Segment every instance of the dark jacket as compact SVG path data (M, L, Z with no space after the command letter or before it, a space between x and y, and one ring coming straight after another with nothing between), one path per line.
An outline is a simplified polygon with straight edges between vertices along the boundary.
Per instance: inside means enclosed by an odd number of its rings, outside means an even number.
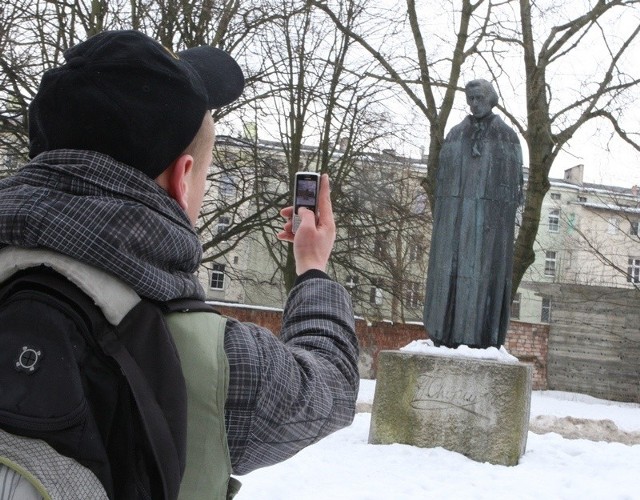
M83 151L61 150L40 154L16 175L0 181L0 247L9 246L50 249L112 273L123 280L141 296L160 301L181 298L203 299L204 294L194 274L201 256L200 243L181 208L158 186L143 174L104 155ZM350 297L344 288L319 271L312 271L299 278L286 303L280 339L265 328L231 319L227 323L224 344L230 367L230 382L226 405L227 436L234 473L240 474L284 460L306 446L351 422L354 417L359 378L357 367L358 350Z

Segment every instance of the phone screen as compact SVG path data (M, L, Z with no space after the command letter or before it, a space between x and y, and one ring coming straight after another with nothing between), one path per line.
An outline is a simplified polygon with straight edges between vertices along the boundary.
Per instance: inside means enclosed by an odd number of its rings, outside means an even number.
M310 172L304 172L302 173L297 173L295 179L295 188L293 204L294 206L294 213L292 231L295 233L301 221L298 212L298 207L304 207L312 211L317 214L317 203L319 184L319 174Z
M300 175L297 180L295 207L296 213L298 213L298 207L302 206L316 212L317 198L317 190L318 186L317 179L315 176L310 179Z

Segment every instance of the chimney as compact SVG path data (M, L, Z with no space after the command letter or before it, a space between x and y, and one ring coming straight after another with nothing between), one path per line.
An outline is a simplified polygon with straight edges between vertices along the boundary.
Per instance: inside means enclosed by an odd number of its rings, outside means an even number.
M244 131L244 138L253 142L256 142L258 137L257 123L255 122L248 122L243 125Z
M422 145L420 148L420 160L425 163L428 162L428 154L426 154L424 145L423 147Z
M579 164L564 171L564 180L570 183L575 184L581 185L583 182L584 166L583 164Z

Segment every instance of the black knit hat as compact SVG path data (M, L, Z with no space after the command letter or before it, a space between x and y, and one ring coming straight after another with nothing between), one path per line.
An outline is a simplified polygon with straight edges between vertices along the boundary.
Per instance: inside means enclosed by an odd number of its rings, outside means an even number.
M155 178L173 162L193 140L207 111L230 103L240 96L244 85L244 77L237 62L224 51L208 46L197 47L174 54L153 39L137 31L109 31L98 34L64 52L66 63L45 73L29 111L30 158L49 150L65 148L91 150L106 154Z

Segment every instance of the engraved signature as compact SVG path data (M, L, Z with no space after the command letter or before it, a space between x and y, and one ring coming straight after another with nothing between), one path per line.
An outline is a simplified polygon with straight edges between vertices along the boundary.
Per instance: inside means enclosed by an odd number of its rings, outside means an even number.
M472 414L480 418L490 420L484 415L475 410L478 398L477 392L464 387L464 385L448 378L431 375L421 375L418 380L416 393L410 404L414 409L431 411L436 410L458 409Z

